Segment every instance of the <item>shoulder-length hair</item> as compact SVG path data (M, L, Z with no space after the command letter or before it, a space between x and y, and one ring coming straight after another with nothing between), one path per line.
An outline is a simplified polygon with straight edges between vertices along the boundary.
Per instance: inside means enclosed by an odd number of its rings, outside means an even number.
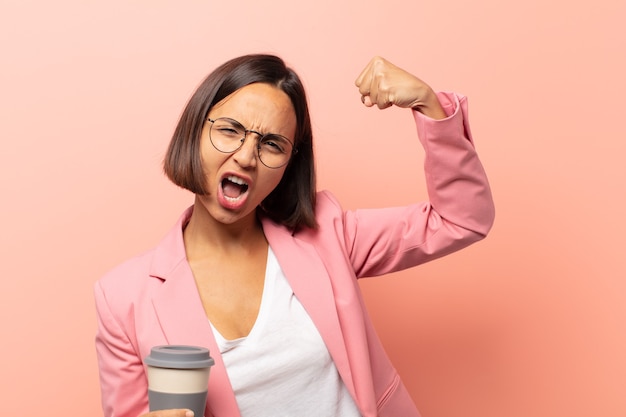
M294 230L304 226L317 228L314 211L316 190L311 124L306 95L301 81L295 72L285 64L281 58L271 55L254 54L235 58L221 65L206 77L189 100L178 122L164 159L164 171L168 178L175 184L196 194L206 194L206 185L200 150L200 145L202 130L211 109L222 100L242 87L255 83L265 83L277 87L289 97L295 111L297 125L294 141L297 151L292 157L279 184L263 201L259 208L269 218Z

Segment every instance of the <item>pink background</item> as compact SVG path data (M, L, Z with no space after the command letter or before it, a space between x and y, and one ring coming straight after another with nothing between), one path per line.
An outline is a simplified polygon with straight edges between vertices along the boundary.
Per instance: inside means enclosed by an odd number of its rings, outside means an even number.
M222 61L246 52L280 53L301 75L309 91L316 138L320 187L332 189L347 208L405 203L425 197L421 168L422 155L407 111L365 109L352 82L373 54L381 55L427 80L436 89L454 90L469 96L474 136L491 180L497 205L497 219L491 237L467 250L391 278L362 283L381 337L425 417L626 416L626 265L623 240L626 235L626 148L625 97L626 4L623 0L506 2L490 0L403 1L397 0L236 1L1 1L0 10L1 257L0 304L0 409L4 415L96 416L101 414L94 347L95 317L91 290L95 280L115 264L155 244L193 198L169 184L161 173L160 160L183 105L202 77Z

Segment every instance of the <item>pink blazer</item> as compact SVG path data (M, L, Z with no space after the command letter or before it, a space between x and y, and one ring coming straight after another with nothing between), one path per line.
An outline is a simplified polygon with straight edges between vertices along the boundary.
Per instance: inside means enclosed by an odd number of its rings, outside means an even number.
M430 202L395 208L344 211L330 193L318 193L316 213L320 227L318 231L304 230L294 233L268 220L263 220L264 232L295 294L308 312L324 340L342 378L364 417L387 416L418 417L419 413L385 352L366 311L357 280L362 277L376 276L414 266L460 249L484 237L491 227L494 215L493 202L485 173L475 151L467 122L467 106L465 98L451 94L440 94L439 98L449 115L446 120L435 121L414 112L419 137L425 149L426 179ZM147 383L143 361L152 346L166 344L188 344L208 347L216 362L210 376L206 416L225 417L240 416L231 386L186 259L182 230L191 213L191 207L156 248L117 267L96 283L95 292L98 322L96 345L99 363L104 416L136 417L147 411Z

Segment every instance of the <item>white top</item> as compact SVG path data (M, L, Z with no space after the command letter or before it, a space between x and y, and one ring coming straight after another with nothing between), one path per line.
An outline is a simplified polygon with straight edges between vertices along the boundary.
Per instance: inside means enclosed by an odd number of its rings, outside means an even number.
M358 409L343 382L316 327L296 297L270 248L268 256L263 294L258 316L249 336L233 340L227 340L212 326L213 331L238 403L242 417L314 417L327 416L360 417Z

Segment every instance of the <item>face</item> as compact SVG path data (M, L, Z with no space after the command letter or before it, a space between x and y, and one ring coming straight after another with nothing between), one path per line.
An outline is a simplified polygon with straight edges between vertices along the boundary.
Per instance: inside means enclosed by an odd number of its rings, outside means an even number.
M279 168L268 168L259 159L257 151L258 134L248 133L242 147L234 153L222 153L213 146L209 137L211 122L206 122L203 129L200 146L206 181L207 194L197 197L197 201L213 219L223 224L255 221L255 211L257 207L279 183L286 169L286 165ZM211 119L226 118L237 120L247 129L264 134L271 133L281 135L293 141L296 130L296 116L289 97L279 89L269 84L256 83L241 88L215 105L207 116Z

